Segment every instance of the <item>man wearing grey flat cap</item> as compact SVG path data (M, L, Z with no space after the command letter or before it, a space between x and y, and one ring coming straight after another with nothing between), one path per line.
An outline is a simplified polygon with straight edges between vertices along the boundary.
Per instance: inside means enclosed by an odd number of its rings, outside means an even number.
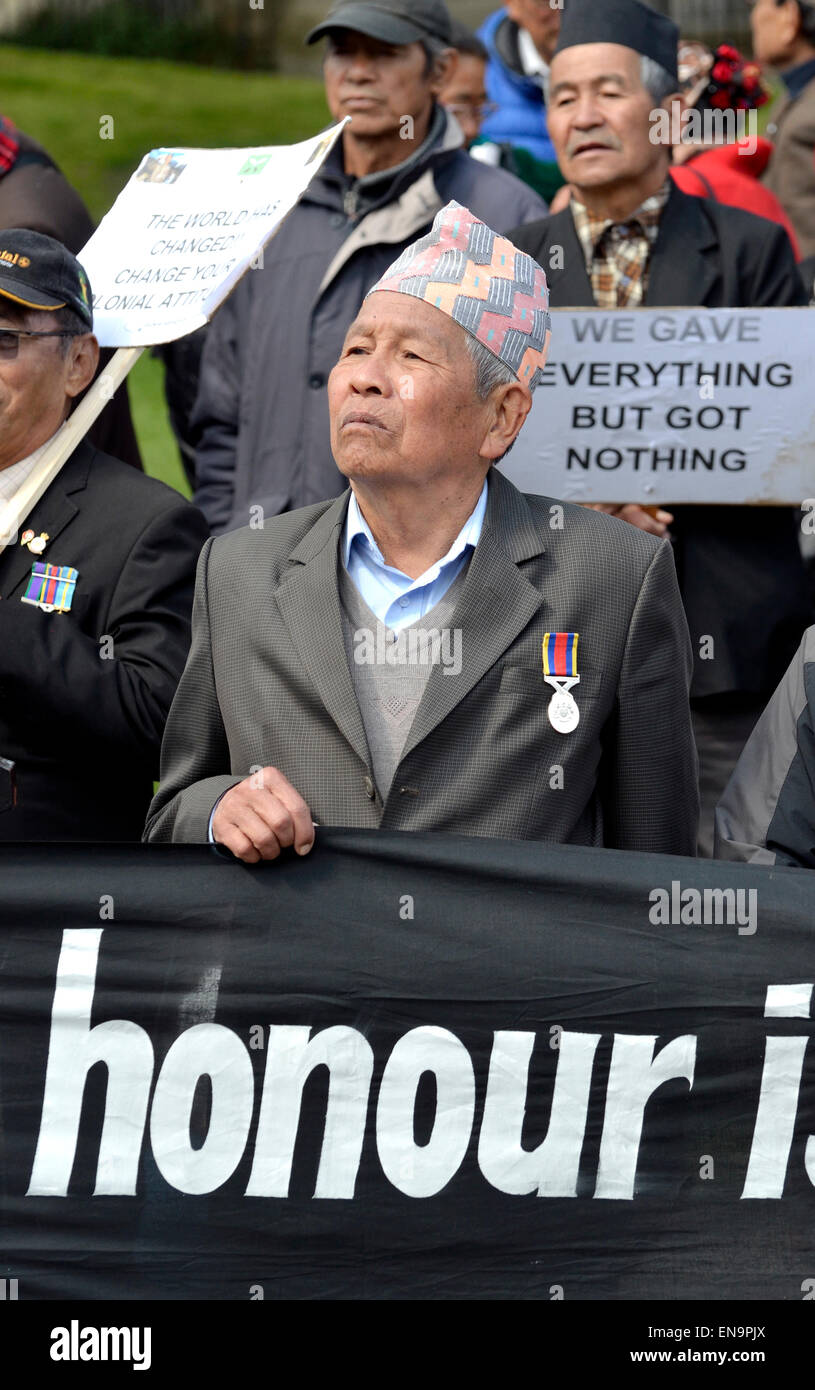
M339 494L344 484L330 453L327 379L366 291L405 246L428 230L437 212L453 198L499 230L543 216L547 207L533 191L503 170L487 168L467 155L458 123L436 100L455 56L450 43L450 18L442 0L341 0L307 37L308 43L326 39L324 73L327 103L334 119L352 118L342 137L266 251L264 265L245 277L218 313L208 333L193 423L196 446L196 500L216 534Z

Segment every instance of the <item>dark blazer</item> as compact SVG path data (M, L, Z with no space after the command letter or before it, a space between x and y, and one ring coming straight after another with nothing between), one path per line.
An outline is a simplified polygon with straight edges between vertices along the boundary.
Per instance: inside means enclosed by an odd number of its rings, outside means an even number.
M8 776L0 770L0 840L138 840L152 792L165 720L187 655L195 565L208 531L200 513L172 489L103 454L84 440L32 511L21 531L47 532L50 539L42 557L35 556L18 541L0 552L0 755L17 764L18 804L11 808ZM47 614L21 601L35 559L71 566L79 572L71 611Z
M211 809L219 796L259 766L275 766L300 791L318 824L456 833L693 855L698 814L696 757L687 702L691 658L670 546L626 524L580 507L522 494L501 473L492 470L484 527L464 578L451 624L461 632L461 671L432 669L384 805L378 793L343 637L338 586L339 544L350 494L266 521L264 530L243 529L207 544L199 563L191 654L169 717L162 753L161 785L149 815L145 837L154 842L206 842ZM546 631L578 632L578 727L566 735L553 730L547 714L552 689L543 679L542 642Z
M695 698L735 692L769 696L792 658L804 629L812 620L804 568L799 549L796 513L786 508L671 506L670 495L659 499L674 512L673 536L678 574L696 660L691 693ZM673 187L664 211L652 257L644 307L779 307L804 305L806 298L787 234L780 226L740 209L688 195ZM546 269L554 308L594 306L592 287L570 209L509 233L516 246L532 255ZM699 659L700 640L712 636L714 659ZM549 267L554 247L562 247L562 256L553 258L563 269Z

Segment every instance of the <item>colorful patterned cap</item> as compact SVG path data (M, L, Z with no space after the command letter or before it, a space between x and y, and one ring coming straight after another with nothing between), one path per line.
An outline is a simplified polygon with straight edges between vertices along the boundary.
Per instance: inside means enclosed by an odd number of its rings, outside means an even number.
M388 291L411 295L441 310L484 345L532 391L540 382L551 337L548 287L544 270L528 255L518 250L508 239L497 234L458 203L452 201L437 214L430 232L407 248L368 293Z

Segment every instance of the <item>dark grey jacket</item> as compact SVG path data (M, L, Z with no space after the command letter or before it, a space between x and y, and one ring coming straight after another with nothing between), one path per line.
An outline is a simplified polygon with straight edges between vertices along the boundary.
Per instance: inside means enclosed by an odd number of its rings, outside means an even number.
M796 656L761 717L742 754L716 812L716 857L731 860L815 868L815 626L806 631Z
M384 806L379 795L345 648L338 592L339 545L349 494L207 543L199 564L190 657L170 714L162 751L161 785L148 818L146 837L153 842L206 842L210 812L218 797L257 767L275 766L295 785L320 825L445 832L693 855L698 815L697 766L687 700L692 657L669 545L620 522L581 507L523 494L493 469L484 526L462 585L451 623L461 632L460 673L433 666ZM551 691L542 670L542 638L550 631L577 632L580 681L574 691L581 718L573 733L558 734L547 719Z
M251 504L259 504L267 517L336 496L346 486L331 457L326 384L348 330L368 290L409 243L427 231L438 210L453 198L499 231L543 215L547 207L533 191L511 175L473 160L461 147L461 131L453 118L439 108L423 152L400 168L355 181L345 175L338 146L264 252L264 267L248 272L219 311L208 332L192 426L197 442L195 499L216 533L249 524Z

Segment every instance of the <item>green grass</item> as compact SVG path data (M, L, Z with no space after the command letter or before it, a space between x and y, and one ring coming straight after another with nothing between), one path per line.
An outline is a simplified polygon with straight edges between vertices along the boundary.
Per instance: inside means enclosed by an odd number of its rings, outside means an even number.
M122 59L0 45L0 110L26 132L41 142L82 196L96 221L102 218L147 150L158 145L218 147L295 143L316 133L330 120L319 81L268 74L223 71L161 61ZM188 492L164 405L162 365L145 352L131 374L129 388L136 427L147 470L182 491ZM114 139L100 139L100 119L112 116Z
M164 372L163 364L146 349L128 376L128 388L135 429L146 471L189 497L190 491L171 429L163 388Z

